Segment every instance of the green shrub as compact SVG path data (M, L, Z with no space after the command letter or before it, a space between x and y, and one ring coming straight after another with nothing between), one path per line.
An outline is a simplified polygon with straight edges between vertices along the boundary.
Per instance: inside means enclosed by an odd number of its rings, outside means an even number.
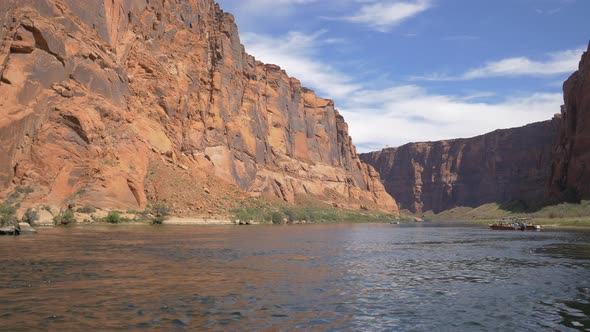
M275 224L279 224L283 223L283 221L284 215L280 212L273 212L271 218L272 223Z
M20 193L18 194L23 194L27 195L35 191L34 190L32 187L28 186L25 187L19 186L15 188L15 192Z
M156 216L152 219L151 223L154 225L159 225L163 224L163 223L166 218L163 216Z
M40 220L39 219L39 215L38 211L32 208L28 208L24 214L22 218L22 221L27 223L31 225L34 225L36 221Z
M152 205L150 209L154 217L152 219L152 224L157 225L159 225L163 223L163 221L167 219L170 214L170 208L163 203L159 203Z
M16 192L12 192L8 197L8 201L13 202L19 198L20 198L20 193L15 191Z
M160 203L156 203L158 204L153 205L151 209L152 213L157 216L161 216L166 217L170 215L170 208L165 205L166 204Z
M16 217L16 212L17 208L14 206L4 203L6 204L0 204L0 226L13 225L15 224L19 221Z
M235 218L240 220L243 221L249 221L254 219L256 214L258 214L251 208L244 208L236 211L234 211L235 217Z
M292 222L296 220L299 220L298 216L299 212L298 214L299 211L297 211L293 208L284 208L283 210L283 214L285 215L289 222ZM273 222L274 224L274 219Z
M71 210L67 209L67 210L61 212L53 218L55 224L58 225L67 225L76 222L76 220L74 217L74 212Z
M108 213L104 220L109 223L113 224L117 224L121 222L122 221L120 213L116 211L112 211Z
M85 207L79 208L75 212L88 214L92 213L95 213L96 211L96 210L93 206L87 205L83 206Z
M25 187L21 186L19 186L15 188L13 192L9 194L8 198L6 203L12 203L19 199L24 194L26 198L26 196L31 193L35 191L34 190L33 188L29 186Z
M394 216L387 214L377 212L348 210L330 206L322 206L304 207L280 205L278 206L260 205L248 206L232 210L234 219L247 222L248 221L267 222L275 224L282 224L285 218L290 222L304 221L312 223L319 222L382 222L391 220Z
M316 221L318 218L314 216L312 209L306 208L299 210L297 219L301 221L312 222Z

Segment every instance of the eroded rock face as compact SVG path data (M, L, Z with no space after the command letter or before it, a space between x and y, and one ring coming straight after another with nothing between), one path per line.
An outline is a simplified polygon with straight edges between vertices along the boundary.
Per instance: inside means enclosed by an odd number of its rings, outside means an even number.
M560 120L557 116L553 120L531 124L523 127L496 131L472 138L420 143L412 143L396 148L389 148L376 152L361 154L361 159L375 167L383 179L386 190L395 198L401 208L416 212L434 211L435 213L459 206L476 207L486 203L495 202L502 203L513 200L519 200L525 204L538 204L544 200L547 180L549 176L553 145L559 129Z
M562 109L563 122L555 148L555 157L552 164L552 170L549 185L549 196L552 201L568 201L575 202L584 199L590 199L590 44L588 51L584 53L579 64L579 70L570 76L563 86L565 103Z
M165 1L131 0L5 0L0 2L0 78L0 191L8 191L13 185L29 185L39 189L30 199L59 206L72 201L108 208L144 208L151 194L157 191L158 181L174 181L176 177L153 179L149 186L145 183L154 157L178 171L211 174L253 195L271 195L292 203L298 195L308 195L343 206L372 208L397 212L396 203L385 191L376 172L360 160L350 139L346 123L336 110L332 101L320 98L276 66L263 64L244 52L232 14L225 13L211 0Z

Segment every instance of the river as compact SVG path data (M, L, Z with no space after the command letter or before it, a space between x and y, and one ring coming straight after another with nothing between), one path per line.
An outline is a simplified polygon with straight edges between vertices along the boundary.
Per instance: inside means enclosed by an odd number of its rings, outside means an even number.
M505 232L457 224L424 223L395 225L381 224L343 224L276 226L109 226L41 228L36 236L0 237L0 331L192 330L207 331L251 330L372 331L489 331L590 330L590 232L577 231Z

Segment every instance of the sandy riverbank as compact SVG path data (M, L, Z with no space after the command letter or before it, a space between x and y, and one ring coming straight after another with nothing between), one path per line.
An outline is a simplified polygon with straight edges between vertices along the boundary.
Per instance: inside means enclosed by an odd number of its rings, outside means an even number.
M162 225L234 225L235 223L228 219L218 218L196 217L171 217L164 221ZM98 225L149 225L151 221L145 220L131 220L127 221L114 224L109 224L109 223L100 221L96 222L77 222L71 225L85 226ZM45 221L43 222L39 222L34 225L37 227L55 227L54 223L51 221Z
M234 225L234 222L228 219L218 218L193 217L171 217L163 222L164 225Z

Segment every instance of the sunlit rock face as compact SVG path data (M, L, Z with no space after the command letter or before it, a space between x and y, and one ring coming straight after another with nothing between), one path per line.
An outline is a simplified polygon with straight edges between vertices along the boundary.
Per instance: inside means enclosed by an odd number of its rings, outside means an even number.
M122 208L145 207L151 195L157 195L159 184L173 182L179 174L208 174L253 196L271 196L293 203L300 194L345 207L366 208L397 212L396 203L385 191L377 173L359 159L349 136L347 125L330 100L320 98L276 66L261 63L244 51L233 16L224 12L212 0L1 0L0 5L0 76L0 191L7 192L17 184L38 188L30 197L30 201L62 205L72 200L97 206ZM154 160L170 166L169 177L154 177L146 184Z
M413 212L433 211L438 212L459 206L477 207L483 204L494 202L503 203L511 201L517 201L526 206L538 205L544 201L547 181L550 174L553 145L559 129L560 119L557 117L552 120L528 125L523 127L496 131L472 138L407 144L397 148L389 148L379 151L360 155L361 159L375 167L383 179L386 190L394 197L402 209L407 209Z

